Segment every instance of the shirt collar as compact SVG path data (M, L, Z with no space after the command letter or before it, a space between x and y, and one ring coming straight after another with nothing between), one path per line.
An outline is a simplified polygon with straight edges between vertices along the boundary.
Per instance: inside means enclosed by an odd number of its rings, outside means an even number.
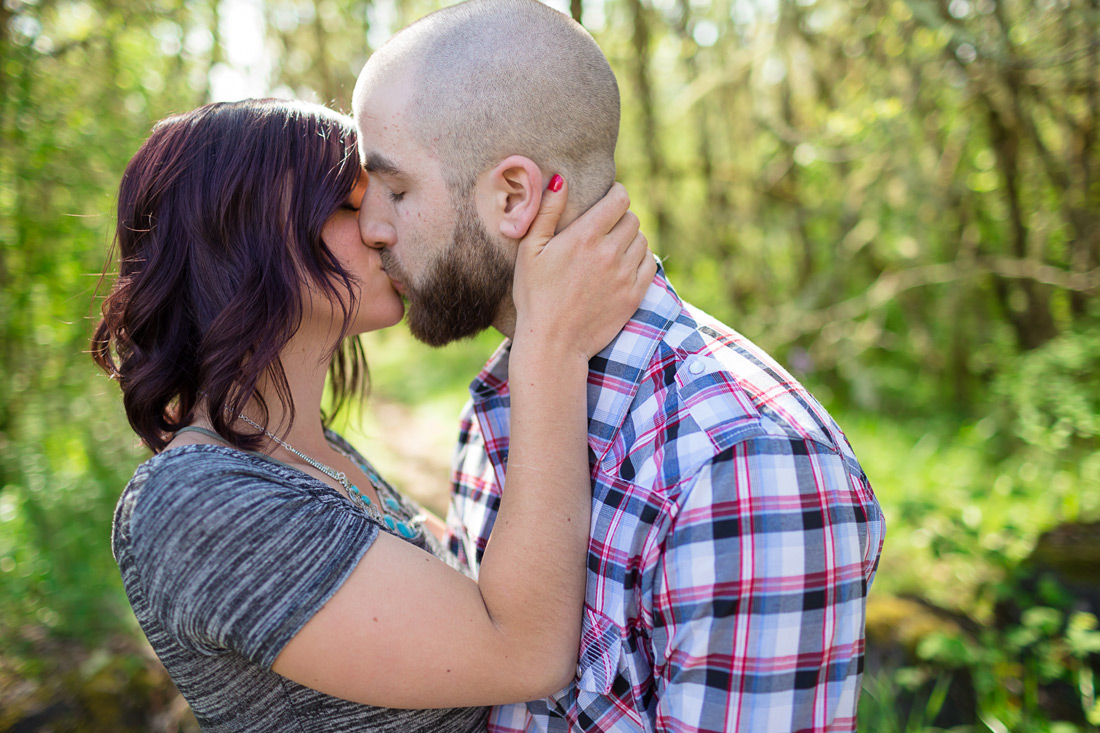
M505 339L486 363L482 369L469 386L471 398L475 404L499 395L507 394L507 381L511 339Z
M647 369L659 344L683 309L683 304L667 279L662 266L658 263L657 272L639 308L612 342L591 360L588 387L589 442L599 461L605 455L625 419ZM495 397L507 395L508 360L512 341L505 340L470 385L470 393L475 405Z

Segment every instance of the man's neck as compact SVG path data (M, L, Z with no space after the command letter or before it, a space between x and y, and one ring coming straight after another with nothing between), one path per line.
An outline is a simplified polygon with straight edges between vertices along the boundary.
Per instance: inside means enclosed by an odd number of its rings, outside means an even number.
M492 326L508 339L514 338L517 314L514 304L509 296L507 301L502 305L496 317L493 322Z

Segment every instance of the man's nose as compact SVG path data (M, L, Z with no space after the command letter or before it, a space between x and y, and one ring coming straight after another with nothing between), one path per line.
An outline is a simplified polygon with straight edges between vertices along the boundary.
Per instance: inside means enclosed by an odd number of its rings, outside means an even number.
M381 249L396 244L396 233L394 227L389 223L372 219L369 213L361 213L359 221L360 234L363 241L369 247Z
M358 221L361 239L368 246L375 248L382 248L394 245L396 241L396 232L391 222L386 218L386 207L384 201L372 201L371 190L381 187L371 186L364 195L359 212Z

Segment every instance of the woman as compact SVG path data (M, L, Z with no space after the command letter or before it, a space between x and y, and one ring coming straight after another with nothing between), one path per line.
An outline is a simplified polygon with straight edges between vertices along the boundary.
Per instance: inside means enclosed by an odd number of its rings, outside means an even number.
M399 322L404 305L381 267L379 252L361 241L356 212L368 183L357 162L355 132L348 119L311 104L262 100L210 105L160 122L127 168L120 190L117 236L122 268L93 341L94 358L121 386L127 415L135 431L156 455L137 469L116 510L113 545L130 602L148 638L206 730L459 731L482 729L487 705L544 697L567 684L575 670L582 609L590 495L585 404L587 361L609 342L637 307L655 268L620 186L557 237L553 233L567 194L555 176L530 234L519 246L514 291L518 315L509 376L513 413L511 459L498 521L476 582L450 566L436 535L442 526L386 484L361 455L325 427L320 405L328 367L337 405L359 390L365 366L357 340L344 338Z

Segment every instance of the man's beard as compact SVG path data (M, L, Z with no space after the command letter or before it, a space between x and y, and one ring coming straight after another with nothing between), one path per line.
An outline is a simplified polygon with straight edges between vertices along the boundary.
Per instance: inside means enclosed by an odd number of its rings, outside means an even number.
M471 201L467 201L458 206L451 242L438 259L432 262L425 277L415 284L393 259L388 250L382 250L383 267L405 285L405 294L409 304L407 319L411 333L420 341L436 347L475 335L491 326L505 298L509 296L513 274L512 265L484 228Z

